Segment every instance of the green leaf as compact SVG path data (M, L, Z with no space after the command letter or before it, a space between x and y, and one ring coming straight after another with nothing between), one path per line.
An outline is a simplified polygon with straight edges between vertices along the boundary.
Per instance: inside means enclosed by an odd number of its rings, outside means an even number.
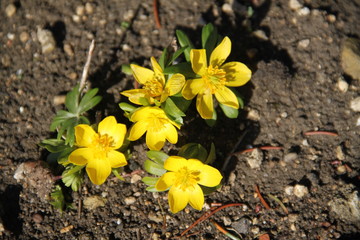
M124 74L128 75L132 75L132 70L130 66L130 64L122 64L121 66L121 70Z
M232 90L236 96L238 100L239 104L239 109L242 109L244 106L243 96L234 88L230 88L230 90Z
M169 56L168 48L164 48L164 49L161 56L159 60L159 64L162 69L164 69L167 65L169 63L167 63Z
M186 112L192 101L190 100L186 100L186 99L182 97L181 92L173 96L171 96L171 98L174 103L177 107L179 109L184 113Z
M190 60L190 50L194 48L194 46L190 39L188 37L184 32L180 30L176 30L176 35L179 43L181 47L186 47L185 51L184 52L185 57L187 62L191 61Z
M160 176L167 172L166 171L163 166L164 165L161 165L148 159L144 162L144 168L148 173L159 176Z
M142 183L143 182L147 185L154 186L159 179L159 177L143 177L142 179Z
M220 184L214 187L208 187L201 185L200 186L203 191L204 195L208 195L212 193L218 189L223 185Z
M98 91L98 89L96 88L88 91L81 99L80 103L78 107L78 114L80 115L94 107L101 101L102 97L100 96L95 96Z
M136 110L138 108L130 104L123 102L122 102L120 103L119 104L120 109L121 109L125 112L130 112L130 113Z
M191 64L190 62L182 62L175 65L171 65L171 66L165 68L163 73L166 75L171 74L181 73L182 74L187 78L195 78L196 76L192 69Z
M66 203L65 198L63 194L62 189L60 185L55 185L55 186L52 191L50 195L51 199L50 204L54 206L54 208L58 209L61 213L64 209L65 210Z
M214 26L214 25L210 23L206 25L205 25L202 30L202 46L205 50L206 48L207 59L210 59L210 55L216 46L217 42L219 38L217 30Z
M77 115L64 110L59 110L57 113L57 114L52 121L52 122L50 126L50 131L54 131L58 127L65 121L70 118L78 117L77 116Z
M146 188L146 191L153 192L162 192L164 191L160 191L155 188L155 186L150 186Z
M85 166L68 165L62 175L62 180L65 185L65 186L70 187L74 191L78 191L83 181L83 174L82 170Z
M197 159L203 162L205 162L208 156L207 151L201 144L193 143L189 143L183 146L182 146L178 153L178 155L187 159L188 159L192 158Z
M238 117L238 109L227 106L221 103L219 103L220 106L222 110L227 117L231 119L234 119Z
M123 168L114 168L113 167L112 172L116 177L122 181L126 181L125 180L120 174L123 170Z
M169 65L173 63L182 53L185 53L183 52L187 49L186 45L185 47L182 47L175 52L172 57L169 63Z
M177 106L170 97L163 103L162 104L162 109L169 115L177 119L180 117L186 116Z
M73 113L77 113L79 100L80 93L79 92L79 85L76 85L66 96L65 105L69 112Z
M60 152L70 147L64 143L66 142L64 140L54 139L45 139L44 141L43 139L39 145L42 147L47 149L48 151L53 153Z
M62 165L64 166L68 166L66 165L70 164L68 160L68 157L71 153L72 152L77 148L75 147L69 147L69 148L63 151L58 155L57 162Z
M214 143L211 143L211 146L210 151L205 162L203 163L208 164L212 164L216 158L216 154L215 147Z
M147 157L151 160L161 165L163 165L166 159L170 157L169 156L163 152L161 151L151 150L147 152Z
M150 104L147 98L141 97L139 99L140 104L144 106L149 106Z

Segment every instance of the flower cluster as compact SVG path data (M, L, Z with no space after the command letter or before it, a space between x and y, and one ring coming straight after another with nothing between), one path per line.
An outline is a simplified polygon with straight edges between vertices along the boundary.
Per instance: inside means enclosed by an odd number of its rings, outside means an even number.
M59 131L57 138L42 141L42 146L46 147L51 153L49 158L54 159L63 166L62 180L66 186L71 187L74 191L78 190L83 180L83 173L86 172L91 182L97 185L103 184L111 173L121 179L121 167L126 166L130 155L128 148L130 141L136 141L144 135L146 144L149 149L148 154L149 159L145 160L144 170L158 177L144 177L142 181L148 185L147 191L169 191L168 200L171 212L176 213L185 208L188 203L196 210L201 210L204 204L204 194L214 192L220 185L223 176L216 168L209 166L215 158L215 148L212 144L209 154L200 144L187 144L181 148L177 156L169 156L161 151L167 141L175 145L178 141L178 132L183 124L187 110L191 105L192 100L196 98L196 109L200 116L211 126L217 119L216 109L218 105L227 117L235 119L238 115L238 109L242 107L241 95L233 88L246 84L251 79L251 71L245 64L235 61L225 62L231 52L231 40L227 37L221 38L212 24L208 24L202 30L202 49L194 49L191 40L182 32L177 30L177 36L180 48L172 53L166 48L158 61L154 57L150 57L151 69L134 64L130 65L131 73L140 87L122 91L121 95L125 96L130 103L123 102L118 104L132 124L128 132L125 124L119 123L113 115L105 118L96 126L91 126L85 113L100 102L101 97L96 96L98 89L93 89L85 93L83 88L78 86L68 93L65 104L66 110L60 110L52 122L51 129ZM186 62L178 61L182 55ZM61 191L53 195L59 196Z

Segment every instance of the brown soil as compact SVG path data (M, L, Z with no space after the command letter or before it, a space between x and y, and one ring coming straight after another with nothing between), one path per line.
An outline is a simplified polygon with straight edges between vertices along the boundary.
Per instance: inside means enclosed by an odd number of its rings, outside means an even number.
M217 167L222 168L224 162L243 133L245 137L236 148L235 153L249 147L282 146L282 150L266 150L250 153L240 153L231 158L225 170L225 181L221 189L206 198L207 203L245 203L248 209L236 207L227 208L215 214L212 218L222 225L236 229L244 239L255 239L260 233L268 233L271 239L360 239L359 190L360 129L356 124L358 117L349 107L350 100L358 96L360 83L343 74L340 64L340 48L343 38L360 34L360 2L356 0L334 1L306 0L300 2L311 11L304 16L289 8L289 0L236 1L230 12L223 7L224 1L206 0L159 1L159 12L162 28L157 30L154 19L152 1L121 1L49 0L17 1L3 0L0 4L0 77L1 81L0 96L0 219L4 230L0 230L1 239L165 239L177 236L204 213L188 208L175 216L169 212L165 193L145 193L145 186L141 181L131 184L131 177L127 177L125 183L111 177L102 186L94 186L87 179L80 193L72 193L74 209L60 213L51 206L43 194L51 175L37 170L26 176L27 182L17 182L13 177L16 169L22 162L44 161L48 153L37 145L41 140L55 136L49 130L49 125L57 110L63 107L54 105L54 97L66 93L76 84L82 71L91 39L97 40L89 74L90 86L99 88L105 100L93 113L100 118L112 114L130 126L116 104L125 100L118 92L132 87L133 79L121 73L121 65L134 62L148 67L150 56L159 57L161 50L173 41L175 29L182 29L199 45L201 28L205 23L213 22L221 34L229 36L234 44L231 58L248 64L254 72L250 82L238 90L243 94L246 107L237 120L226 119L222 114L215 128L208 127L193 110L181 131L177 148L190 141L200 143L208 148L213 141L217 149ZM191 239L228 239L206 221L193 229ZM38 27L50 30L55 36L57 47L50 54L43 54L36 33ZM124 169L128 173L140 169L145 157L145 146L139 141L133 145L134 153L129 165ZM92 196L99 196L106 201L104 206L93 209L79 208L79 202ZM305 186L309 192L304 196L288 195L285 190L297 185ZM86 12L78 19L74 18L77 6L84 6L87 1L93 5L93 13ZM261 192L272 209L266 210L254 194L254 185L259 185ZM351 84L347 92L338 91L337 83L339 78L343 78ZM323 135L304 136L305 132L318 130L334 132L339 136ZM252 157L262 160L260 168L251 169L247 161ZM17 9L13 16L7 17L4 9L13 1ZM274 195L282 201L288 210L288 215L268 194ZM268 37L258 38L253 32L260 29ZM74 56L63 50L68 43L72 46ZM160 205L165 209L166 222L164 227ZM247 18L248 6L253 6L254 14ZM131 24L127 29L120 27L125 20ZM30 34L24 42L24 33ZM167 144L166 151L174 148Z

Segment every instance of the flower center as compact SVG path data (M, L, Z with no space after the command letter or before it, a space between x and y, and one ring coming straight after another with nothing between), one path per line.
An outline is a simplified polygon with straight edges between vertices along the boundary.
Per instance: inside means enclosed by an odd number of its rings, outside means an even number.
M174 185L175 187L179 188L184 191L189 190L191 191L194 190L194 187L200 179L199 174L200 176L200 171L196 170L191 170L186 167L183 167L176 172L176 179Z
M165 126L165 125L169 123L169 119L166 116L166 115L158 113L154 113L149 116L149 117L151 120L151 126L155 132L158 132L162 130Z
M96 152L100 155L97 157L102 158L106 157L107 153L114 148L115 143L113 138L107 134L102 135L99 133L98 133L96 138L93 140L93 144L96 149L99 150Z
M161 75L157 75L155 74L153 79L150 79L152 80L146 82L143 87L147 92L149 96L154 97L160 96L162 94L163 90L162 77Z
M204 80L206 85L206 89L212 92L210 93L213 94L214 94L218 88L220 88L224 86L226 82L226 73L223 69L219 69L218 66L213 67L213 66L210 65L207 69L207 70L206 74L202 77Z

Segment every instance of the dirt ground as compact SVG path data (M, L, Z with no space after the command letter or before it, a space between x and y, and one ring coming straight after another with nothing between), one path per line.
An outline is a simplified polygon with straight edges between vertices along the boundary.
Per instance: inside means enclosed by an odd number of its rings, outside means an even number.
M198 142L209 148L212 141L217 149L216 167L224 170L225 180L221 189L206 198L207 207L212 203L243 203L247 207L229 207L210 217L226 228L232 228L243 239L258 239L259 235L266 233L273 239L360 239L359 169L360 165L359 114L350 109L350 102L359 96L360 82L343 73L340 62L341 45L347 37L360 37L360 0L333 1L309 0L298 0L299 7L289 0L245 0L241 1L193 0L158 1L161 29L156 28L152 1L41 0L23 1L1 0L0 5L0 144L0 239L110 239L169 239L177 236L206 211L199 212L189 207L174 216L168 209L166 194L145 192L145 185L139 180L145 173L129 175L124 183L111 176L102 186L94 186L87 179L80 192L72 194L74 209L61 213L53 208L45 195L53 183L51 176L38 165L21 182L14 179L15 171L22 162L46 161L47 151L37 146L41 140L55 136L49 130L49 125L57 110L63 109L53 101L68 91L78 82L85 62L88 46L93 38L97 42L89 73L89 81L92 87L98 87L105 100L93 113L100 118L112 114L120 121L130 125L117 105L125 99L118 93L133 86L133 78L121 73L121 65L135 62L148 67L150 56L159 57L163 48L173 42L175 29L186 31L199 48L201 28L204 24L211 22L218 27L220 34L231 37L233 48L230 59L246 63L254 72L250 82L239 90L244 97L245 107L237 120L228 119L220 114L218 124L211 129L192 110L180 132L179 142L175 147L168 145L164 148L171 153L187 142ZM228 239L207 220L192 229L190 239ZM141 140L132 145L134 153L124 172L129 173L140 169L145 159L146 148ZM50 29L56 41L55 49L44 54L37 35L38 29ZM253 189L256 184L272 209L265 209ZM283 148L240 153L244 148L278 146ZM308 135L314 131L324 131L338 134ZM235 154L224 167L224 161L234 149ZM287 213L272 196L278 197L287 209ZM348 84L348 89L339 88L339 83ZM14 5L16 13L7 8L10 4Z

